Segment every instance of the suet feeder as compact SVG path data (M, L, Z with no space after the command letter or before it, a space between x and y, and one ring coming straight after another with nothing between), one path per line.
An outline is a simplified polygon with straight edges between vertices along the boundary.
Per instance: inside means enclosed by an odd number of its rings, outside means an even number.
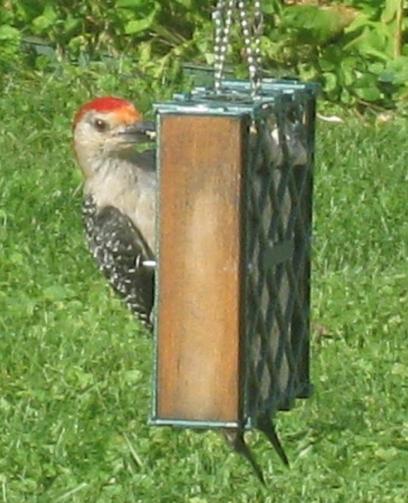
M278 411L292 408L296 398L307 398L311 392L309 365L310 273L316 85L296 81L261 79L255 93L251 81L222 80L216 89L197 87L190 93L175 95L173 101L156 105L158 178L156 302L155 315L155 358L152 424L191 427L245 429L255 427Z

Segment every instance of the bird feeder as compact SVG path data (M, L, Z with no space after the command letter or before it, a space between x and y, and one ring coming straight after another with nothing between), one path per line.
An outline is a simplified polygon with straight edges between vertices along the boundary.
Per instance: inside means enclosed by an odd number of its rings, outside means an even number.
M215 88L196 87L189 93L175 95L173 101L156 105L158 178L156 295L155 304L155 358L152 424L199 428L246 429L258 427L278 411L292 408L296 398L307 398L311 392L309 369L310 272L316 86L296 81L261 79L255 93L251 81L221 80Z
M153 424L199 427L255 427L259 417L292 407L295 399L309 396L311 388L309 374L310 248L311 241L315 96L315 86L296 82L264 80L258 99L251 99L248 82L226 81L222 97L199 87L190 94L176 96L173 102L157 105L159 186L158 207L158 258L156 292L156 355Z

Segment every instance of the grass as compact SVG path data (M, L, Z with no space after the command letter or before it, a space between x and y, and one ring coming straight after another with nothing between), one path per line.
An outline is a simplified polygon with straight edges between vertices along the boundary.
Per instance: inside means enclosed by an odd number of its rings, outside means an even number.
M147 427L150 407L151 343L108 288L94 266L84 244L80 214L80 178L74 164L70 144L70 122L74 109L96 91L92 84L75 77L71 81L16 77L4 82L0 103L0 285L0 503L40 502L188 502L192 503L219 502L405 502L408 476L407 352L407 265L408 224L406 214L407 125L401 120L375 127L349 120L344 126L320 125L318 132L315 215L312 367L315 395L288 413L279 413L278 426L293 467L289 471L281 466L275 454L257 434L250 434L250 441L265 472L267 488L259 486L247 465L229 451L217 434ZM112 92L108 84L102 91Z

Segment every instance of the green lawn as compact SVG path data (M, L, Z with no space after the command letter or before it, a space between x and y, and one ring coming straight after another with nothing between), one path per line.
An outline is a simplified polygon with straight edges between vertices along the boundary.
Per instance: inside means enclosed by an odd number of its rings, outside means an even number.
M219 435L147 427L151 388L151 341L112 294L95 267L84 245L80 213L80 178L72 158L70 142L70 122L74 109L95 90L89 83L41 79L5 80L0 100L0 494L1 503L44 502L192 502L380 502L407 502L408 454L407 246L408 240L407 197L408 127L401 118L380 126L370 126L351 120L340 126L318 123L315 214L312 367L315 395L309 400L297 403L296 409L278 415L278 426L292 465L287 471L263 439L256 434L248 435L260 463L264 468L268 487L260 487L246 463L230 452ZM112 90L107 83L103 92Z

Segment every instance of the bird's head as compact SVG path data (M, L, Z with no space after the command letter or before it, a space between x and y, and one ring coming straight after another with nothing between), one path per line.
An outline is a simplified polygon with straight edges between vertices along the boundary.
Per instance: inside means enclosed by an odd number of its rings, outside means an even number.
M131 156L135 145L149 141L148 132L154 128L151 123L143 122L142 115L131 102L117 97L99 97L81 106L75 115L73 123L74 147L77 158L81 168L86 176L91 176L106 162L114 158L125 158Z

